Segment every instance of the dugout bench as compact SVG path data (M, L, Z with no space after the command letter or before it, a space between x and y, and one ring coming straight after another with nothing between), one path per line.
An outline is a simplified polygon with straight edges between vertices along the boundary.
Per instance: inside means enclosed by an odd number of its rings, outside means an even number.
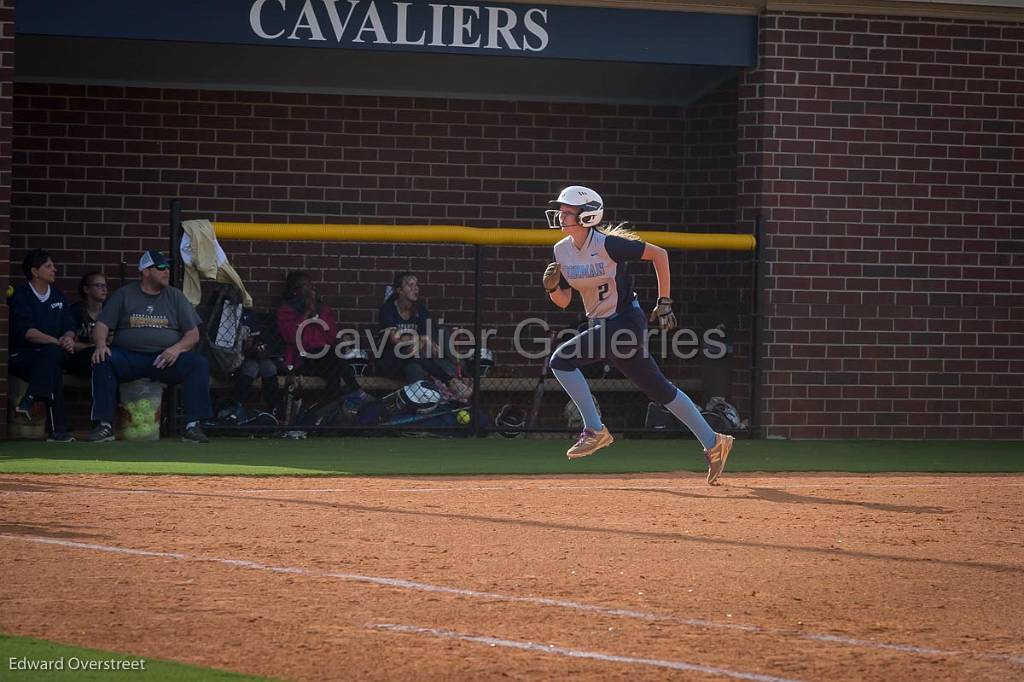
M487 393L505 392L514 393L531 392L537 387L538 379L528 377L484 377L480 379L481 391ZM630 379L588 379L588 383L594 393L607 392L640 392ZM405 383L396 379L373 376L362 376L356 378L363 389L369 392L389 392L402 387ZM300 375L301 388L308 390L322 390L325 382L320 377ZM696 378L672 382L684 391L695 391L701 389L701 381ZM561 384L554 378L545 378L544 383L545 391L563 391ZM211 390L222 390L231 388L233 383L211 378ZM288 376L278 376L279 385L284 389L287 384ZM251 389L259 389L261 378L256 378ZM83 386L88 386L88 382L84 382Z
M480 400L477 404L486 412L502 403L519 405L525 409L529 406L531 397L538 384L538 379L533 377L488 377L480 377ZM645 407L648 400L630 380L623 378L592 378L587 381L598 400L602 394L614 394L624 396L628 394L640 395ZM361 376L356 378L363 389L380 397L402 387L405 383L400 380L376 376ZM299 391L318 391L324 388L324 381L321 377L299 375ZM564 389L554 377L544 379L544 393L549 399L553 396L562 396L562 401L566 400ZM703 382L699 379L685 379L674 383L680 388L690 394L701 389ZM232 382L211 378L211 390L226 390L231 388ZM496 430L492 423L477 425L476 431L481 434ZM291 377L278 376L279 385L285 390ZM552 429L549 423L548 428L538 425L534 430L538 431L567 430L563 428ZM254 382L251 390L255 393L259 387L261 379L257 378ZM245 433L247 428L239 425L238 432ZM561 409L550 414L563 414ZM643 430L638 426L628 430ZM494 401L494 397L503 395L500 399ZM491 406L485 409L484 402ZM486 400L484 396L489 396L492 400Z

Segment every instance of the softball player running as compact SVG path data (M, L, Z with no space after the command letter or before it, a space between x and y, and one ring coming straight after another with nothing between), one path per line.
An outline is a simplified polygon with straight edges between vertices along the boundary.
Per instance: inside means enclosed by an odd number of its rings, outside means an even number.
M654 402L663 405L692 431L703 446L708 467L707 482L713 486L723 470L734 440L731 436L715 433L689 398L665 378L647 350L647 322L625 270L626 262L638 260L652 261L657 274L659 298L649 317L661 330L672 330L676 325L670 294L670 274L667 253L663 248L644 242L631 232L620 227L600 226L603 215L603 201L596 191L581 186L566 187L553 202L559 208L545 211L549 228L561 229L566 236L554 245L554 261L547 266L543 276L543 285L553 303L561 308L569 306L573 288L580 293L589 323L588 328L557 348L551 356L550 366L554 374L579 409L584 421L584 428L577 441L567 452L569 460L584 457L612 444L614 440L598 414L590 389L579 368L600 361L609 361Z

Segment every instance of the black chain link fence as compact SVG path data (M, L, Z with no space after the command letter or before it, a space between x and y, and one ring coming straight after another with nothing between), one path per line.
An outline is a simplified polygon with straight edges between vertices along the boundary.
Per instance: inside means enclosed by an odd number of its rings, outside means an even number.
M288 310L288 303L246 309L229 285L204 283L204 300L198 309L203 320L202 349L209 359L215 415L202 426L212 435L260 435L300 438L316 435L432 434L459 437L562 437L582 430L581 415L546 365L553 349L585 327L586 321L577 305L564 312L544 304L535 273L497 272L484 266L487 259L536 265L551 254L548 248L461 246L458 258L447 258L448 276L455 261L461 266L462 299L448 299L443 321L431 319L426 329L406 330L383 329L379 320L352 325L342 321L326 300L317 300L308 311ZM725 324L705 316L699 330L681 313L679 330L653 334L648 348L671 382L689 394L700 407L729 390L735 372L748 370L749 357L727 357L748 340L726 337ZM583 368L605 422L614 432L659 437L683 435L683 427L605 361ZM715 295L736 298L727 308L749 323L750 290L741 286ZM655 282L646 263L636 268L635 287L642 302L656 299ZM741 276L751 254L734 255ZM358 301L381 301L360 288ZM740 329L750 327L731 320L728 325ZM718 423L724 431L739 424Z

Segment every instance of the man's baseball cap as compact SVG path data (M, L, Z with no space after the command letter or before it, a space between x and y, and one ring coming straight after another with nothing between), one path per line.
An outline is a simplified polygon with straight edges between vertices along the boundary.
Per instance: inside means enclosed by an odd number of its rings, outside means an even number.
M151 267L157 267L161 269L165 269L170 267L170 262L160 251L151 251L144 252L139 262L139 271L143 271ZM159 267L161 266L166 266L163 268Z

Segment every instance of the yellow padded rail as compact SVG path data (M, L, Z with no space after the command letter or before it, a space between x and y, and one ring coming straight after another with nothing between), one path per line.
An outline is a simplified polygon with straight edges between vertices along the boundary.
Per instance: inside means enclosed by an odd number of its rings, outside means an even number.
M399 225L304 224L215 222L213 224L218 239L269 241L338 241L428 243L455 243L485 245L509 245L550 246L563 237L561 231L550 229L529 229L487 228L439 225ZM756 238L748 234L714 234L642 231L637 234L645 241L667 248L690 250L754 251Z

